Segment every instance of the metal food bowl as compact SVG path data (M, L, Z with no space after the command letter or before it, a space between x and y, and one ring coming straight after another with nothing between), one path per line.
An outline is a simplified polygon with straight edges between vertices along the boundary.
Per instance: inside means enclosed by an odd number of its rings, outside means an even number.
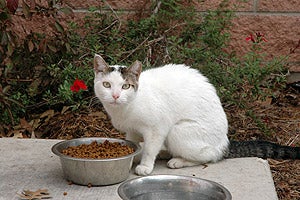
M177 200L231 200L232 198L231 194L226 188L219 184L212 181L207 180L194 177L185 176L169 175L155 175L151 176L143 177L126 181L119 186L118 191L119 196L124 200Z
M60 159L64 175L66 179L76 184L83 185L93 185L91 186L109 185L119 183L127 179L129 175L132 165L134 156L141 152L141 148L139 145L127 140L118 139L110 138L79 138L75 139L63 141L56 144L52 148L52 152L61 158ZM98 144L99 143L103 143L106 139L110 142L118 142L122 144L122 145L126 145L134 149L134 153L122 157L106 159L96 159L76 158L62 154L62 150L67 148L70 146L77 146L83 144L89 144L96 140Z

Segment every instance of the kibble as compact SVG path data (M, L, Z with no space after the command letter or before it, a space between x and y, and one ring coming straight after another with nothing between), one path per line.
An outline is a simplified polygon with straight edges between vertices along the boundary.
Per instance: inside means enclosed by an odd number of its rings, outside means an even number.
M103 159L116 158L128 155L133 153L134 149L127 145L122 145L121 143L117 142L111 142L107 140L106 140L102 143L97 143L97 141L93 141L92 143L88 144L83 144L76 146L71 146L63 150L62 151L63 154L69 156L77 158L99 159Z

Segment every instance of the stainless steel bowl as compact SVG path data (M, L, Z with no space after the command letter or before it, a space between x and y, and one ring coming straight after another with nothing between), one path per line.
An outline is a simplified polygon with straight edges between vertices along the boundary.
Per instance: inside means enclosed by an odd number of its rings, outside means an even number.
M232 198L230 192L226 188L219 184L212 181L207 180L194 177L185 176L169 175L154 175L152 176L142 177L126 181L119 186L118 191L119 196L124 200L157 200L161 199L166 200L207 200L231 200Z
M75 139L63 141L56 144L52 147L52 152L61 158L60 159L64 175L67 180L71 181L76 184L85 185L91 185L95 186L104 185L109 185L119 183L127 179L129 175L132 165L134 156L141 152L141 148L139 145L127 140L108 138L79 138ZM106 140L113 142L118 142L122 144L127 145L134 148L135 152L126 156L110 159L92 159L76 158L62 154L62 150L67 148L70 146L77 146L81 144L89 144L94 141L97 141L98 143L102 143Z

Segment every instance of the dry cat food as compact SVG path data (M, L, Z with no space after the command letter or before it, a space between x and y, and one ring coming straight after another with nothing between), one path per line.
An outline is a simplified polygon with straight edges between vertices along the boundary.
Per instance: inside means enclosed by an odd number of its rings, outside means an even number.
M71 146L63 150L62 149L62 154L73 157L80 158L101 159L115 158L125 156L130 154L134 152L134 149L127 145L122 145L121 143L117 142L111 142L107 140L106 140L102 143L97 143L97 141L93 141L92 143L88 144L83 144L76 146Z

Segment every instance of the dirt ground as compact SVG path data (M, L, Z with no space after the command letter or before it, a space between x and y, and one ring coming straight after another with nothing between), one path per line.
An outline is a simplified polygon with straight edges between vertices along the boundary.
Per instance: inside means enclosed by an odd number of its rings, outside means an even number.
M263 101L252 102L249 108L256 117L250 117L249 110L238 109L235 107L225 107L230 126L229 131L229 135L230 139L239 140L254 140L258 139L272 141L284 145L300 147L300 93L298 89L288 87L275 96L277 98L267 98ZM41 138L58 139L68 139L82 137L105 137L124 138L124 135L113 128L102 106L94 98L89 109L81 112L72 112L71 108L65 107L60 113L53 110L49 110L43 113L32 116L32 121L28 122L23 118L19 125L11 130L5 137ZM300 199L300 160L278 160L268 159L271 169L275 185L279 199L289 200Z

